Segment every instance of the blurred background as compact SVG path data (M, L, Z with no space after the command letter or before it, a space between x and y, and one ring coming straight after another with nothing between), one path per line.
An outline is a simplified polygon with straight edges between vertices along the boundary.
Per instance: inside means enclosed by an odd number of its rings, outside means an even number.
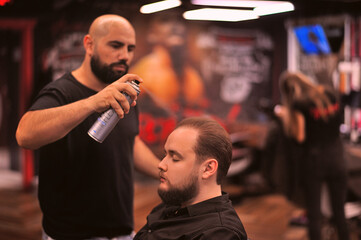
M307 239L306 229L302 222L293 223L289 221L303 209L296 194L290 194L287 185L287 172L284 166L286 160L284 143L279 133L279 123L273 114L273 107L280 102L278 79L283 70L300 70L323 84L334 86L341 95L344 120L340 129L345 143L349 174L348 202L345 207L353 239L361 239L361 97L361 0L295 0L286 2L294 7L280 13L252 15L242 19L224 20L220 21L221 13L209 13L205 16L219 19L191 20L192 11L207 7L213 9L217 8L203 1L189 0L178 1L177 7L157 12L141 12L141 7L156 1L147 0L0 0L0 240L11 239L41 239L41 215L36 198L37 176L37 163L32 151L19 148L15 139L15 132L19 120L41 88L46 84L80 65L84 54L82 40L92 20L101 14L112 13L126 17L135 27L137 34L136 55L130 70L144 78L138 104L140 111L140 136L157 155L161 156L164 142L179 120L189 116L209 115L218 120L230 133L234 146L234 157L224 188L229 193L251 240ZM137 173L135 184L135 231L142 226L149 211L160 201L156 192L157 182ZM326 196L323 204L325 217L324 239L335 239L333 226L327 220L329 210ZM232 10L257 10L252 6L230 6ZM232 2L220 0L216 3Z

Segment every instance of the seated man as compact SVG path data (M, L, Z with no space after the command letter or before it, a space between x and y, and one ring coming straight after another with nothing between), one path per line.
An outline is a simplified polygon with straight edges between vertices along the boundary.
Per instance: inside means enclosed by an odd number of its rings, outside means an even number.
M221 191L221 181L226 175L231 162L232 152L232 146L228 134L216 121L206 118L187 118L180 122L175 129L169 136L165 144L165 156L159 164L160 176L160 184L158 188L158 193L163 202L154 208L147 218L147 223L137 234L134 239L154 239L158 240L165 239L196 239L219 240L236 239L247 240L247 235L243 226L229 199L228 194Z

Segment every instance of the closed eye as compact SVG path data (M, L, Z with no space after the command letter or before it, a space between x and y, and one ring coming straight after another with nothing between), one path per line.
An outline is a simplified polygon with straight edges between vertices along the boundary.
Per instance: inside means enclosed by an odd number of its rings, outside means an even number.
M178 162L182 160L183 158L183 157L179 152L172 150L166 151L165 149L165 157L168 156L172 159L173 162Z
M128 48L128 52L134 52L135 50L135 46L133 45L129 45Z
M109 43L110 46L115 49L118 49L124 46L124 43L122 43L117 41L113 41Z

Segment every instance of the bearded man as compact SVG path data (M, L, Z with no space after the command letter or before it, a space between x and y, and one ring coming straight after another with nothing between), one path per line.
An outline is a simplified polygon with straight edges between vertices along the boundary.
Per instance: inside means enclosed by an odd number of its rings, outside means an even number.
M20 120L16 135L18 143L22 148L37 149L39 160L39 188L38 195L43 217L43 239L130 239L133 231L133 166L154 177L158 176L157 166L160 161L138 137L139 129L138 111L136 105L137 93L127 82L135 80L141 83L144 82L138 75L126 74L134 56L136 41L134 27L124 18L117 15L102 15L94 20L84 38L85 57L79 68L64 75L59 79L50 83L41 90L33 104ZM112 107L121 119L103 143L98 143L88 136L87 132L102 112ZM122 92L127 93L133 101L130 105Z

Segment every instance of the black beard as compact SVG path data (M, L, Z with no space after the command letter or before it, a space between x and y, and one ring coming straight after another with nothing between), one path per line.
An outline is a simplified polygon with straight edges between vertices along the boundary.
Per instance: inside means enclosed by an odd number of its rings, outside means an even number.
M118 61L120 62L109 64L111 65L102 64L99 59L98 57L94 56L91 59L90 66L91 64L91 69L95 76L101 81L107 84L113 83L115 81L126 74L127 74L129 67L124 60ZM127 70L121 72L112 70L113 65L120 65L120 64L125 66Z
M180 205L187 202L192 199L198 194L199 190L199 188L197 180L197 176L191 176L191 179L189 183L185 187L179 188L171 187L167 190L158 189L158 193L163 202L167 205Z

